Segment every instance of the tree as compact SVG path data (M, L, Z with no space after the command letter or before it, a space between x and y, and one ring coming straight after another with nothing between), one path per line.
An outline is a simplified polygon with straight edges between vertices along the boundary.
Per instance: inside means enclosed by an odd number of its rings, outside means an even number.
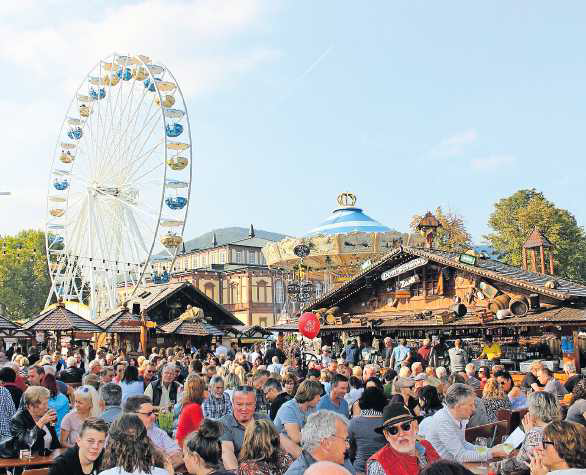
M572 214L568 211L557 207L551 202L547 200L543 194L535 189L524 189L498 201L493 212L490 216L488 223L493 232L484 237L496 251L501 252L503 261L516 266L522 266L522 247L536 225L554 246L553 250L556 274L573 280L586 280L586 235Z
M30 318L41 311L44 307L45 302L50 289L50 279L47 265L44 232L36 230L24 230L13 236L2 237L0 251L0 302L6 305L8 315L18 320Z
M466 229L464 222L463 217L449 210L445 214L441 207L437 207L434 214L442 226L438 228L434 242L434 248L446 251L455 252L464 252L472 248L472 241L471 236ZM410 227L413 232L417 232L417 226L423 217L419 215L414 215L411 220Z

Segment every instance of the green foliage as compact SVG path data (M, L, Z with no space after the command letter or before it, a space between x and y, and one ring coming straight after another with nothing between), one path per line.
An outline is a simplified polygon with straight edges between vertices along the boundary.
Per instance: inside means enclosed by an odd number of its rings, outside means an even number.
M484 237L496 251L503 255L503 260L518 267L522 265L522 247L536 225L554 246L555 274L574 280L586 281L586 236L583 229L578 225L574 216L565 209L558 208L541 193L534 189L520 190L508 197L502 199L495 204L495 209L490 216L488 223L493 232Z
M440 206L435 210L434 215L442 225L437 229L436 236L434 240L433 247L440 250L460 253L465 252L473 247L471 235L466 229L463 218L450 210L444 212ZM417 232L417 226L423 217L419 215L414 215L411 220L410 227L413 232Z
M1 238L0 255L0 302L6 305L8 315L17 320L28 319L37 314L44 308L45 302L50 289L50 279L47 265L44 232L36 230L24 230L13 236L5 236Z

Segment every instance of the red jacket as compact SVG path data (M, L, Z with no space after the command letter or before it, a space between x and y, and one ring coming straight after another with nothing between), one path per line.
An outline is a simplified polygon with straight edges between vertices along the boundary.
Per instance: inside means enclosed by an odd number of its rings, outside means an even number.
M192 403L182 408L179 418L177 430L176 434L176 438L180 448L183 448L183 442L186 436L192 432L198 430L203 418L203 413L201 405L196 403Z
M403 454L396 451L387 444L377 452L371 456L369 460L375 460L379 462L387 475L418 475L423 467L419 467L419 460L417 456L412 456ZM423 452L428 463L432 463L441 458L428 441L423 440L416 443L416 450Z

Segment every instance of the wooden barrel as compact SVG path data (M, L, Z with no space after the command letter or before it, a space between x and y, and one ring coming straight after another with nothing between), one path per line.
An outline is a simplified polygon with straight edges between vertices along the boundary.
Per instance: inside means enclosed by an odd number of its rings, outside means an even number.
M511 299L509 295L505 294L501 294L491 300L488 306L488 310L496 314L498 310L506 309L509 307L509 303Z
M513 315L518 316L525 316L529 309L529 302L526 296L516 297L510 300L509 309Z
M467 306L461 303L457 304L453 305L450 309L456 316L461 317L465 316L467 313Z

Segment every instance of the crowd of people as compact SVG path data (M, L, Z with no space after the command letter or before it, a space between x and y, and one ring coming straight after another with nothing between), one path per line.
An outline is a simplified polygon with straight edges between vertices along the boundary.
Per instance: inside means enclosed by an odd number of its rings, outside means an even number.
M218 346L213 352L203 348L186 347L154 348L146 355L134 357L104 349L73 350L69 356L43 351L25 356L18 347L10 354L0 353L0 457L10 457L23 448L40 454L59 448L65 449L48 471L52 474L151 474L244 475L356 474L377 475L445 475L470 473L464 463L488 462L495 474L529 473L533 475L586 473L586 381L573 372L564 387L541 362L535 363L519 388L509 373L499 364L477 369L469 360L460 340L440 356L427 338L415 352L402 341L384 340L380 364L363 361L356 341L349 341L337 354L328 346L321 347L318 357L304 362L295 346L284 351L273 342L248 348ZM517 451L499 442L488 448L465 440L465 429L497 421L498 410L528 408L522 423L525 436ZM498 345L488 340L482 352L496 362L500 355ZM573 396L564 419L560 401L568 391Z

